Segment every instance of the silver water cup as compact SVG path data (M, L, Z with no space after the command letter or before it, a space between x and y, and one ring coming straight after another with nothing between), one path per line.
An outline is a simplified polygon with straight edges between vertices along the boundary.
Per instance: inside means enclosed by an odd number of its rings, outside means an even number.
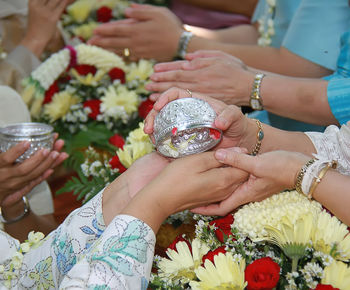
M214 127L213 124L216 117L216 113L206 101L195 98L181 98L173 101L164 106L155 118L154 125L154 136L158 152L165 156L176 158L206 151L214 147L221 141L222 135L222 131Z
M37 151L44 148L50 150L52 149L54 140L53 135L53 127L49 125L42 123L33 123L23 123L11 124L7 126L0 129L0 151L5 152L12 147L20 142L25 141L30 141L30 148L15 161L22 162L31 156Z

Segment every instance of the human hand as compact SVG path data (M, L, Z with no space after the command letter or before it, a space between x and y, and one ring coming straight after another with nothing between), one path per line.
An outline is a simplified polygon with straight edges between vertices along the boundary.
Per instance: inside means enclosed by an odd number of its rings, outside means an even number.
M96 45L114 52L122 56L125 48L128 48L130 52L130 60L135 61L141 58L151 59L155 59L159 61L169 61L175 56L182 31L182 25L178 18L167 8L148 5L133 4L125 10L125 15L128 19L102 24L94 30L94 36L88 42L89 44Z
M135 161L130 168L115 180L104 190L103 197L104 219L107 224L113 219L115 215L125 208L132 198L145 186L150 182L167 166L170 161L166 158L155 152L153 152L142 157Z
M54 38L57 30L57 23L62 13L70 0L29 0L28 7L29 8L28 17L27 30L23 40L22 40L21 44L31 50L37 57L41 57L40 56L47 46L52 38Z
M22 142L14 146L7 151L0 153L0 205L6 207L13 205L36 186L49 177L53 173L53 169L60 164L66 159L68 158L68 154L64 152L60 153L64 144L63 140L56 140L52 151L50 152L46 149L42 149L38 151L32 156L21 163L15 163L16 159L24 153L29 148L30 144L29 142ZM58 135L55 133L55 141Z
M228 105L218 100L196 93L189 94L188 91L176 88L171 88L162 94L158 99L154 105L153 108L148 115L145 120L144 130L146 134L153 134L153 126L155 117L166 104L178 98L187 98L192 96L196 98L202 99L208 102L217 114L214 124L215 127L223 131L223 136L222 140L214 149L223 148L227 148L236 146L241 147L246 147L250 153L256 142L257 127L255 121L244 116L239 108L233 105Z
M193 210L193 212L206 215L225 215L241 205L251 202L260 201L274 194L286 189L291 189L295 187L295 183L296 177L301 168L310 157L297 152L279 151L274 151L255 156L248 155L239 148L230 148L216 151L215 156L217 160L227 165L244 170L249 173L249 178L235 190L233 194L222 202Z
M231 167L223 167L221 163L215 159L213 151L192 155L174 161L164 168L158 176L140 191L123 211L123 213L132 215L143 220L148 224L156 231L160 224L167 216L176 212L220 201L229 197L232 193L247 177L247 173L241 170Z
M223 52L213 51L199 51L186 55L187 61L183 61L155 64L154 69L155 73L151 77L152 82L146 85L146 89L155 92L163 92L172 87L177 87L209 95L222 101L228 104L241 105L249 105L249 98L254 78L254 74L246 70L246 66L238 59L230 55ZM153 94L151 97L152 100L156 100L159 94Z

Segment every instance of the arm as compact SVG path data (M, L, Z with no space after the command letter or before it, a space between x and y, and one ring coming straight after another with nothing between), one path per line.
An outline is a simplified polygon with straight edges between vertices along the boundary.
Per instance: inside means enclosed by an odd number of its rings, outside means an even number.
M254 11L255 7L257 3L257 0L248 0L242 1L236 0L230 1L224 0L214 1L216 2L209 0L181 0L181 3L182 2L207 9L233 13L242 14L251 17Z

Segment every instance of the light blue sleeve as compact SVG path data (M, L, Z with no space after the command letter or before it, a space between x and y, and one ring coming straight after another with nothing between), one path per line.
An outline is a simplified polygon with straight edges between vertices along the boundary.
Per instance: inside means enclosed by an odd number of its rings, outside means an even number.
M329 105L334 116L338 121L340 125L345 124L350 120L350 78L333 78L329 80L327 88L327 93Z
M284 38L290 23L301 1L302 0L276 0L276 8L273 16L272 17L274 24L275 34L271 38L271 46L279 48L282 44ZM256 22L264 17L268 12L268 6L265 0L259 0L254 12L252 19L252 23Z
M282 46L286 48L293 53L298 55L310 61L332 70L336 70L336 64L340 49L340 36L349 28L350 10L348 0L302 0L302 1L293 18L283 41Z

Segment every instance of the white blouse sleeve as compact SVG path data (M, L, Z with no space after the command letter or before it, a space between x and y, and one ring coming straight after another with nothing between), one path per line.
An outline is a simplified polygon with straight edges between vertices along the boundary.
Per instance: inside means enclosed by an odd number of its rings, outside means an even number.
M350 122L346 123L348 124L342 126L340 129L336 126L332 125L326 128L325 133L311 132L307 132L305 133L311 140L313 144L317 151L317 156L324 159L333 160L337 161L338 165L337 170L341 173L346 175L350 175Z
M131 216L125 215L120 215L115 217L99 239L73 268L68 272L60 285L60 289L147 289L148 282L152 266L155 241L155 235L151 228L143 222Z

